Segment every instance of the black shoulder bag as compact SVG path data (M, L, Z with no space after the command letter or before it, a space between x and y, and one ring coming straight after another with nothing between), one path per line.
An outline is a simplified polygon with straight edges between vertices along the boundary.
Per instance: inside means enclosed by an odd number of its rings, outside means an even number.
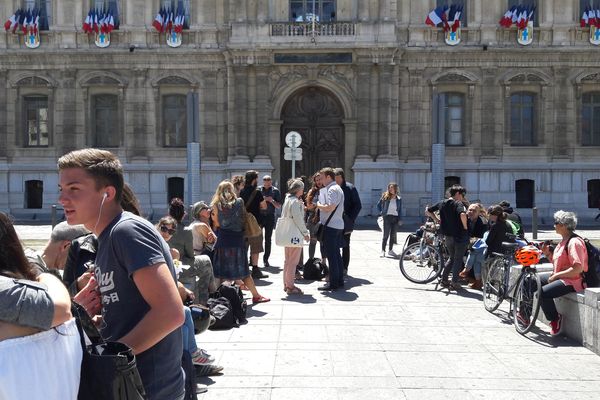
M329 223L334 214L339 206L339 204L338 204L328 218L325 223L326 224L319 224L316 235L318 241L321 242L323 241L324 229Z

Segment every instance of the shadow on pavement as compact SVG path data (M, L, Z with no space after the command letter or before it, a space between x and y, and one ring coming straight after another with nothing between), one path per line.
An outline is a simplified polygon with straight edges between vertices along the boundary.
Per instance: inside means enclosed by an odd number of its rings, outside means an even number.
M270 265L267 267L260 267L261 271L271 274L278 274L282 272L283 271L283 267L273 266L275 265Z
M266 315L269 313L255 309L252 307L248 307L247 310L246 318L257 317L261 317Z
M304 294L302 295L292 295L284 297L281 298L281 300L289 302L304 304L309 304L316 303L317 299L312 296L312 295L308 294Z
M355 293L346 291L347 290L339 290L341 291L323 292L322 292L324 296L328 297L335 300L346 302L350 302L355 301L357 300L359 296Z
M259 287L268 286L272 285L274 283L270 281L266 281L262 279L256 279L255 281L254 279L255 286Z
M352 277L353 276L348 275L345 280L345 281L344 285L346 289L348 289L360 286L367 285L371 285L372 283L371 281L364 279Z

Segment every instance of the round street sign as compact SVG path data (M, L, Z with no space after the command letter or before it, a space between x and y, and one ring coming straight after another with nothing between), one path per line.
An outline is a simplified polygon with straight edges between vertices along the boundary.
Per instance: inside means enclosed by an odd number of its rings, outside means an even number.
M301 134L295 131L291 131L286 135L285 140L287 146L294 148L300 146L301 142L302 144L302 139Z

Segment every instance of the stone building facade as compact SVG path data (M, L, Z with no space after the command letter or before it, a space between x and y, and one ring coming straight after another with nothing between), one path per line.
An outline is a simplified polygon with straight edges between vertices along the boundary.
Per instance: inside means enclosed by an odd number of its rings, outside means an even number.
M145 211L155 217L164 212L169 197L184 193L187 178L187 116L196 114L201 152L200 198L208 201L219 181L251 168L272 175L281 187L291 173L290 162L283 159L284 135L294 129L302 134L303 161L297 163L298 174L309 175L321 166L342 166L362 194L364 215L373 213L375 203L389 181L399 182L406 216L419 216L424 205L442 194L432 192L432 149L441 143L444 185L459 182L468 188L469 197L490 204L506 198L526 217L536 205L542 218L561 208L576 210L582 218L593 217L600 198L600 51L588 41L589 29L579 27L584 0L538 1L533 44L524 47L516 43L516 30L500 28L498 21L514 1L464 0L462 40L458 46L445 45L443 29L424 25L428 11L448 0L315 0L318 23L311 23L313 0L2 0L0 15L7 18L19 7L35 3L46 8L47 30L41 32L41 47L25 49L23 35L0 31L0 194L0 208L19 216L45 216L58 197L56 159L69 150L92 146L107 148L119 155ZM91 6L115 7L120 22L108 48L97 48L93 37L82 32L82 24ZM151 24L160 6L168 3L185 7L186 23L181 47L171 48ZM188 93L196 94L198 101L190 103Z

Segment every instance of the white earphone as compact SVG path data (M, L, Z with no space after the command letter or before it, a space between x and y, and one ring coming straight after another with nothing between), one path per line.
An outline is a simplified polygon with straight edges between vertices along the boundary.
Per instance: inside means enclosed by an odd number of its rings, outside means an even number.
M108 197L108 193L106 191L103 195L103 200L107 198Z

